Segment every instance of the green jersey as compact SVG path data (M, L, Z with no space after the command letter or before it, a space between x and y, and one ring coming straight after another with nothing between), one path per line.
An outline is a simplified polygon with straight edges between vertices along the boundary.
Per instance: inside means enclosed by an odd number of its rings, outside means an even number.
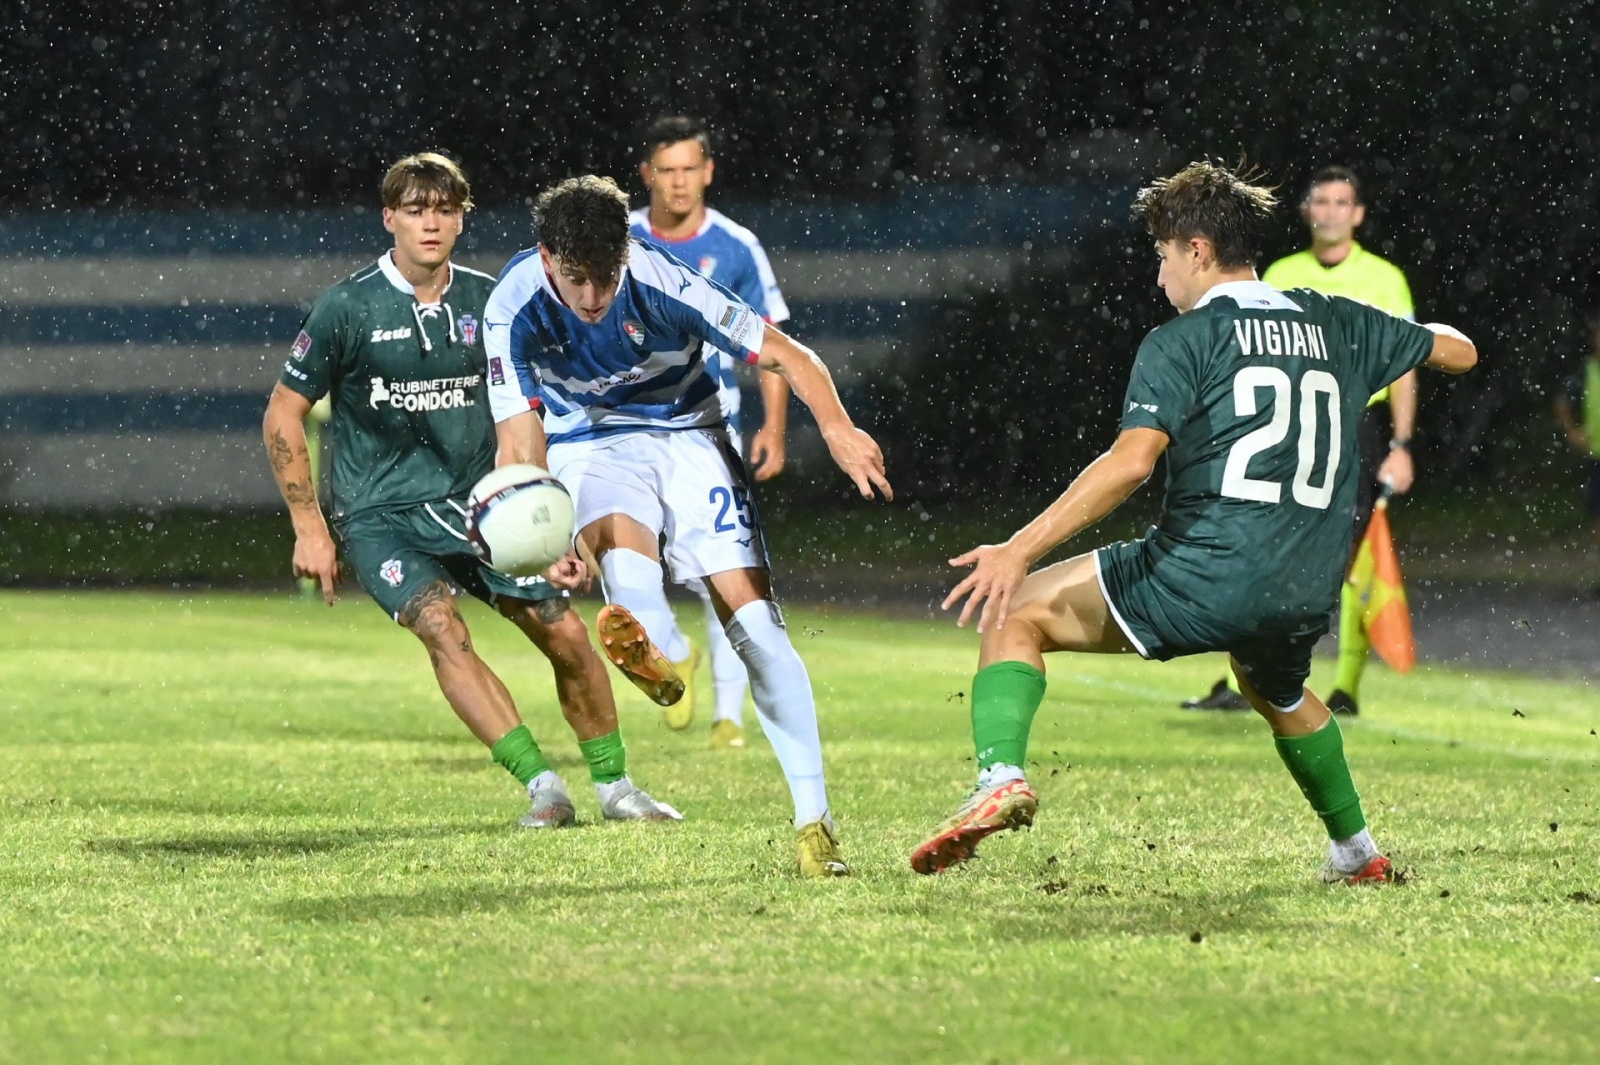
M1434 337L1424 328L1355 301L1302 289L1281 292L1257 280L1217 285L1190 311L1149 333L1138 352L1123 406L1121 429L1152 428L1168 435L1166 492L1161 522L1146 539L1154 575L1175 596L1261 631L1293 632L1323 622L1334 602L1350 549L1358 472L1357 429L1369 396L1428 358Z
M493 468L496 442L488 405L482 327L484 307L496 279L452 264L451 279L437 304L421 304L387 253L378 262L327 290L315 303L293 345L280 380L287 387L314 401L332 393L333 460L331 474L334 520L466 495L474 483Z
M1307 288L1328 295L1339 295L1368 304L1397 317L1414 319L1415 311L1411 292L1403 272L1399 267L1363 248L1358 242L1352 241L1351 251L1344 260L1332 266L1323 266L1310 248L1272 262L1261 277L1264 282L1278 289ZM1386 388L1371 398L1372 403L1387 401L1388 394Z

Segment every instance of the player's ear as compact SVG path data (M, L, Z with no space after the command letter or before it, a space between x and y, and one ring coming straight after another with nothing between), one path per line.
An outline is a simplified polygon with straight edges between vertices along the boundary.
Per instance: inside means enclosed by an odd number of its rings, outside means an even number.
M1365 215L1365 204L1358 203L1354 205L1352 212L1352 227L1358 227L1363 223Z
M706 185L710 185L713 179L715 166L714 159L707 157L705 164Z
M386 230L392 234L395 230L393 219L395 214L394 210L386 206L382 212L383 223Z
M640 161L639 168L640 179L647 189L652 187L652 173L650 160Z

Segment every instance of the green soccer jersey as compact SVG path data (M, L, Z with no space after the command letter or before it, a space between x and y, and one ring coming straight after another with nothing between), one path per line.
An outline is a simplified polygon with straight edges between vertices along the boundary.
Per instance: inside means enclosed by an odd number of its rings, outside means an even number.
M1433 347L1430 331L1367 305L1302 289L1281 292L1257 280L1216 285L1194 309L1151 332L1138 350L1123 408L1122 429L1155 428L1170 437L1163 517L1147 538L1155 576L1176 597L1266 631L1292 632L1322 621L1333 604L1350 549L1358 470L1357 428L1370 395L1427 359Z
M412 288L386 253L378 262L327 290L315 303L293 345L280 381L312 401L332 393L333 462L331 472L334 520L464 495L494 465L495 433L488 406L482 327L484 306L496 280L489 275L452 265L450 282L437 304L418 304Z
M1412 296L1404 274L1399 267L1363 248L1358 242L1352 241L1351 251L1344 260L1332 266L1324 266L1309 248L1273 262L1262 275L1262 281L1278 289L1307 288L1328 295L1339 295L1368 304L1397 317L1414 319L1415 311ZM1387 402L1387 388L1372 396L1371 402Z

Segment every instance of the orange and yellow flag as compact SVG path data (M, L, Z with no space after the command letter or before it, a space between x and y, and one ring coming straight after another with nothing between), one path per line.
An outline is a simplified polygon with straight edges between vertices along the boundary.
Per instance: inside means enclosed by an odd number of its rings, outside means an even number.
M1387 498L1377 502L1351 568L1349 580L1359 593L1363 606L1363 619L1371 646L1390 667L1400 673L1409 672L1415 665L1416 653L1406 593L1387 515Z

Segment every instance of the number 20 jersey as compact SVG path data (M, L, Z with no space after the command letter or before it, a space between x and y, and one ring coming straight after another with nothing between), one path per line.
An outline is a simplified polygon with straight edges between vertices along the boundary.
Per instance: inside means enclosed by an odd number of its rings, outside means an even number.
M1146 538L1152 577L1195 604L1268 629L1294 630L1317 623L1333 605L1349 557L1359 464L1357 428L1370 396L1427 359L1433 347L1431 331L1358 302L1301 288L1282 292L1257 280L1217 285L1190 311L1149 333L1138 351L1123 405L1120 428L1157 428L1170 438L1163 516Z

